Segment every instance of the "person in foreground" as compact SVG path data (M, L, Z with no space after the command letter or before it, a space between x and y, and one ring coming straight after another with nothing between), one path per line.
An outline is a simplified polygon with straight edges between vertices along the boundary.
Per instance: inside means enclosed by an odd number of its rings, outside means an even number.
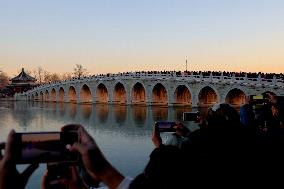
M13 129L9 134L8 139L6 143L0 143L0 189L23 189L27 183L29 178L32 174L38 167L38 164L33 164L29 166L21 173L17 172L16 165L14 161L14 153L13 149L15 149L15 132ZM5 149L5 152L4 157L2 154L2 149Z
M183 155L179 145L175 144L163 144L159 132L154 125L152 136L152 141L155 147L155 148L150 155L150 159L145 168L144 171L134 178L129 187L129 189L166 189L187 188L187 174L184 174L184 170L186 163L188 163L185 159ZM181 135L189 130L184 129L178 122L176 126L177 132L175 132Z
M104 156L94 140L85 130L81 125L71 124L72 125L67 125L62 128L62 132L76 131L78 132L79 142L72 145L69 150L72 151L78 151L81 155L81 159L84 167L94 183L102 182L110 189L127 189L132 179L128 177L125 177L110 164ZM21 173L18 172L16 168L16 164L13 158L15 155L13 150L15 145L15 132L16 131L12 130L9 135L6 143L0 143L1 150L5 149L4 155L0 154L0 189L24 189L27 183L29 178L38 166L39 165L30 165L26 170ZM71 179L58 181L64 185L72 189L77 189L92 188L87 186L80 177L76 167L70 167L71 175ZM44 176L42 182L42 189L46 189L48 172Z

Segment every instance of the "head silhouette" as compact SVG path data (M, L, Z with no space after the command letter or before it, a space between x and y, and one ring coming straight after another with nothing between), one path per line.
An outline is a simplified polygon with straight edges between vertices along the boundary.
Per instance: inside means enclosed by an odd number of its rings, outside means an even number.
M240 124L240 118L238 113L237 110L228 104L223 103L221 104L216 104L213 106L209 108L208 113L206 118L207 122L209 128L229 128L238 127Z

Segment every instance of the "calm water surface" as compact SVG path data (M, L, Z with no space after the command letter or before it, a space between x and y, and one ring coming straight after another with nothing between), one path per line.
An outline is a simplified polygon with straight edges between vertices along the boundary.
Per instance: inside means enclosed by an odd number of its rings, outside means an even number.
M71 123L81 123L96 141L105 155L114 166L124 174L133 177L142 171L149 159L149 155L154 148L151 139L151 133L154 122L159 120L182 121L183 112L188 111L195 111L188 107L163 107L129 106L107 105L97 105L61 103L25 102L0 101L0 141L5 141L8 134L12 128L19 132L42 131L59 131L63 125ZM45 164L41 164L39 169L32 176L26 188L36 189L40 187L41 178L46 168ZM185 125L193 131L197 128L196 124L189 122L184 122ZM162 137L165 141L169 134L163 134ZM18 166L21 171L25 166Z

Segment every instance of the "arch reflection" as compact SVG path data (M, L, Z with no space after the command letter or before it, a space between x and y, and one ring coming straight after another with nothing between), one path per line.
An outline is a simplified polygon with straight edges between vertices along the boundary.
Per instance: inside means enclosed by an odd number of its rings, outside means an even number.
M139 125L144 125L146 120L147 114L147 107L145 106L134 106L130 107L132 108L132 113L133 119L136 125L141 126Z
M23 102L17 102L11 103L11 107L14 110L12 114L11 114L13 118L17 123L18 121L19 126L23 128L23 131L27 131L28 126L32 123L36 116L34 115L38 113L38 111L30 112L32 111L26 111L26 110L31 108L31 104L21 101Z
M105 104L97 104L96 107L96 111L98 119L100 123L104 123L107 122L109 111L109 106Z
M93 105L89 104L83 104L81 105L80 106L81 114L84 119L89 119L92 113L92 111Z
M125 122L127 113L127 106L113 106L114 118L115 116L116 123L123 124Z
M183 113L186 112L190 112L195 111L190 107L177 107L173 109L174 113L174 120L183 121Z
M54 115L58 114L57 113L57 103L51 103L51 108Z
M166 107L153 106L151 107L153 119L155 121L163 120L167 120L168 118L168 107L164 106Z
M72 103L67 105L70 105L68 106L69 108L68 109L69 115L71 118L75 118L77 111L77 104L74 104Z
M63 116L65 115L66 107L64 103L59 103L58 107L59 111L59 113L62 117Z

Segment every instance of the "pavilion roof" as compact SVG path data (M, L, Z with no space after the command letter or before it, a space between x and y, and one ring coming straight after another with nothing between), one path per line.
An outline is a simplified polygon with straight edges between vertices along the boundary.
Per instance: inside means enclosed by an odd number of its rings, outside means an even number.
M32 77L25 72L23 67L21 73L17 76L11 79L12 82L17 81L24 81L22 82L27 81L34 81L35 83L36 79L33 77Z

